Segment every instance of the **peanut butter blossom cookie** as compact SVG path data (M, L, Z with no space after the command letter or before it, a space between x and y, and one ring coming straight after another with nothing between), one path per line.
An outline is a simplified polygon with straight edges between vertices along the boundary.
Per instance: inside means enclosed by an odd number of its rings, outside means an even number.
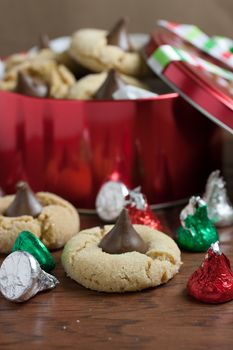
M82 29L73 34L69 54L84 66L95 72L99 72L113 68L122 73L128 75L137 76L143 76L147 70L146 66L139 52L132 47L127 30L127 21L123 18L117 22L115 26L108 32L104 30L94 29Z
M103 228L97 227L84 230L71 239L65 246L62 256L62 263L65 270L68 275L77 282L87 288L99 291L112 292L138 291L165 283L174 276L178 272L181 265L181 260L180 251L176 244L170 237L163 233L143 225L131 225L126 208L125 208L121 213L115 226L109 225Z
M46 192L39 192L34 194L26 182L20 182L17 186L17 191L16 195L11 195L0 197L0 253L10 253L16 239L21 231L30 231L42 241L48 249L56 249L64 246L65 243L79 231L79 217L77 211L69 202L54 194Z

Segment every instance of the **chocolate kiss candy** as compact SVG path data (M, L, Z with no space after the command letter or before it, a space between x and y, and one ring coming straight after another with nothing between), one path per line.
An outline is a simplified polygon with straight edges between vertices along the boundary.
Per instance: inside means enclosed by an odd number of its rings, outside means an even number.
M157 230L162 230L162 226L159 220L153 212L150 207L148 203L145 195L141 193L141 189L142 188L138 187L133 190L129 192L128 199L126 199L125 204L132 224L140 224L145 225Z
M126 18L121 18L108 33L106 38L107 40L107 44L110 45L117 46L123 50L126 51L131 51L132 49L130 42L128 33L127 29L127 25L128 21Z
M17 192L13 201L8 208L5 213L5 216L10 217L16 217L24 215L29 215L35 217L36 217L40 214L42 210L42 206L37 199L27 183L22 181L17 184Z
M12 249L12 252L17 251L25 251L29 253L36 258L42 269L47 272L51 271L55 266L55 262L52 255L51 254L46 247L35 235L28 231L22 231L17 238Z
M42 80L37 77L33 77L23 71L19 71L18 74L17 83L15 91L18 93L28 96L35 97L48 97L49 91L48 85L42 81Z
M142 253L146 253L147 247L145 243L138 234L130 222L127 210L123 209L114 227L104 236L99 245L100 249L101 247L104 252L111 254L118 254L135 251Z
M105 81L104 82L97 91L95 95L95 99L99 100L102 99L113 99L113 93L124 86L126 85L124 83L118 74L114 69L109 70L109 71Z
M233 207L229 199L226 189L225 182L220 175L220 170L215 170L217 171L212 172L209 177L207 181L205 193L204 198L207 203L208 207L208 215L210 219L214 222L216 226L221 227L228 226L233 224Z
M7 257L3 262L0 269L0 290L3 296L7 299L14 302L22 302L26 301L32 297L39 292L45 290L54 288L59 282L55 277L43 271L37 261L32 255L27 252L23 251L16 251L7 256Z
M187 250L194 251L202 252L207 250L210 246L210 245L218 240L218 234L212 222L208 217L207 210L207 206L205 202L199 197L191 197L188 205L181 211L180 218L182 226L178 230L178 236L177 240L180 247Z
M233 275L228 258L220 251L218 242L216 242L208 249L207 254L204 261L200 267L192 274L188 281L187 288L189 294L195 298L201 301L208 303L220 303L232 300L233 298Z
M41 34L39 37L39 48L42 49L46 49L50 48L50 40L48 35L46 34Z

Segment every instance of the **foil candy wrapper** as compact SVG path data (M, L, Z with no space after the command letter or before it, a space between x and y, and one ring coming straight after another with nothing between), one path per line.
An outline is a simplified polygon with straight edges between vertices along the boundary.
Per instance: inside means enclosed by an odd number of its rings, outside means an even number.
M96 200L96 210L98 214L101 219L107 222L111 222L116 220L124 207L125 202L125 198L129 193L128 189L122 182L118 181L113 181L111 180L104 183L100 189L97 195Z
M184 249L192 251L202 252L207 250L210 246L210 245L218 240L218 234L214 225L208 216L207 207L206 203L201 197L197 196L197 197L194 196L190 198L189 204L181 211L180 217L181 225L178 229L177 234L178 234L177 241L179 246Z
M15 251L6 257L1 266L0 271L0 290L3 296L10 301L17 302L22 302L26 301L31 298L39 292L45 290L54 288L59 282L55 277L43 271L37 261L32 255L27 252L23 251Z
M120 214L124 207L126 208L132 224L138 224L145 225L157 230L163 230L162 226L159 220L153 212L150 207L145 196L141 191L140 186L130 191L121 181L112 181L112 180L104 183L97 195L96 202L96 210L98 214L101 219L107 222L111 222L116 220Z
M130 99L132 100L137 99L142 99L151 98L157 96L159 96L158 95L147 90L133 86L129 85L124 85L126 86L123 86L119 89L112 94L114 95L112 95L115 100Z
M222 253L220 249L219 242L220 241L216 241L216 242L211 244L211 248L214 254L219 255L223 254ZM208 258L208 254L207 253L206 258Z
M196 213L196 209L206 205L206 202L199 196L192 196L189 201L189 202L182 210L180 214L180 221L183 228L187 228L186 225L185 221L189 215L193 215L192 216ZM192 236L193 234L191 228L189 230L191 234Z
M164 231L164 230L159 220L151 209L145 196L141 191L141 187L138 187L131 191L130 190L125 202L125 206L128 210L128 213L132 224L138 224L145 225L157 230Z
M233 299L233 273L231 269L229 259L221 252L218 241L211 245L211 246L208 250L204 260L202 264L191 276L188 281L187 286L188 293L195 298L200 301L208 303L220 303L229 301Z
M47 248L40 240L40 239L33 234L29 231L22 231L18 236L16 239L12 248L12 252L17 251L22 251L30 253L37 261L45 272L49 272L55 268L55 261L52 255Z
M217 171L212 172L209 177L207 181L205 192L203 197L206 202L208 206L208 215L210 219L214 222L216 226L221 227L229 226L233 224L233 207L228 196L226 189L226 184L224 180L220 175L220 170L215 170Z
M130 191L129 190L128 198L125 199L125 205L128 206L128 205L131 206L135 207L139 210L145 210L147 203L145 196L143 195L141 191L141 187L140 186Z

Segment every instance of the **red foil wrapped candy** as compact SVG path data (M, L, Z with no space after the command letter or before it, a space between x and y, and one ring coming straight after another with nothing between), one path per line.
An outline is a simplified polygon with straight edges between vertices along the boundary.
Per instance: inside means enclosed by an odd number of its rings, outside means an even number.
M206 256L202 264L191 276L188 281L187 288L189 294L195 298L201 301L208 303L220 303L229 301L233 299L233 273L231 269L229 260L220 250L219 246L219 242L215 242L208 250Z
M162 231L163 229L161 224L159 220L151 209L148 203L145 195L141 193L140 187L137 187L137 188L129 192L128 198L127 198L125 207L128 209L128 213L132 224L140 224L145 225L157 230Z

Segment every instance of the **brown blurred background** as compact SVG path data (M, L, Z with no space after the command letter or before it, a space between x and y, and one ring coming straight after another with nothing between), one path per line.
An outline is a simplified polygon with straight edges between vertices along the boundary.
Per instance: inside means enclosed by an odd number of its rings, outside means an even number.
M186 23L192 23L199 26L210 34L216 34L228 36L232 36L233 12L233 0L164 0L160 1L156 0L0 0L0 56L13 52L28 48L34 45L40 32L46 32L52 37L70 34L77 29L81 27L89 27L110 28L115 20L122 15L127 15L131 18L130 27L131 32L150 32L155 26L156 20L160 18Z

